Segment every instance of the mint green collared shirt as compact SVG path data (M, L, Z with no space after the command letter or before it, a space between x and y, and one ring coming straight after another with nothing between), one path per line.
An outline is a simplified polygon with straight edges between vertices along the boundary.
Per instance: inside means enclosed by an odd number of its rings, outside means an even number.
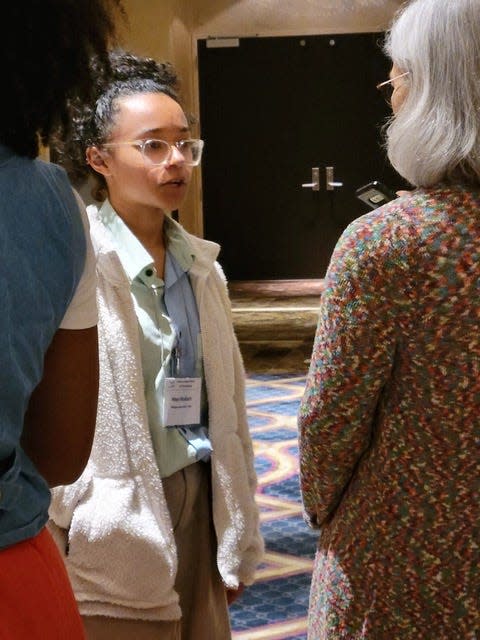
M165 299L165 289L189 271L195 259L186 241L173 224L166 217L166 232L168 239L168 253L166 259L165 280L157 277L151 256L114 210L107 199L99 211L99 217L108 231L124 269L130 281L132 298L138 321L146 404L151 437L161 477L167 477L198 460L200 452L208 460L210 447L206 427L196 427L194 431L195 439L185 437L184 430L165 427L163 419L164 383L166 378L175 374L172 353L178 342L180 332L168 314ZM199 316L195 310L181 309L181 316L189 316L188 331L193 330L197 334L190 336L191 342L195 347L187 373L180 371L180 375L200 377L202 381L201 425L206 425L208 412L203 370L201 342L198 321L192 323L190 318Z

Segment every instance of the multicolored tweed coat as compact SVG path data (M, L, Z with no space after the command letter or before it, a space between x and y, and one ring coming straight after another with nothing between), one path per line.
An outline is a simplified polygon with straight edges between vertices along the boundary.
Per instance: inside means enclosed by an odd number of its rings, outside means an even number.
M458 187L416 191L366 215L352 223L344 233L333 254L326 281L309 375L299 418L301 482L306 519L321 530L312 583L309 618L309 640L480 640L480 193Z

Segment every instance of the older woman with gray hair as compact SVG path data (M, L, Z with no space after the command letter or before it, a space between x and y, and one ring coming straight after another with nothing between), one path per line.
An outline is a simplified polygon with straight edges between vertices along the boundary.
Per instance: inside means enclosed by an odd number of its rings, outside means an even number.
M480 474L480 331L480 3L476 0L414 0L398 14L387 37L386 50L393 63L389 81L393 116L387 130L388 155L394 167L415 187L411 192L353 222L339 240L328 271L310 369L299 417L301 480L306 520L321 530L312 583L309 618L309 639L440 640L480 638L480 520L479 516Z

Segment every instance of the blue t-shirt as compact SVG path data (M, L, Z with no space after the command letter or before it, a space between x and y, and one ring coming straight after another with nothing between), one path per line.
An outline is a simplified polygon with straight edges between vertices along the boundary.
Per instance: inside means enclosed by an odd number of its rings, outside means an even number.
M20 439L30 396L42 377L44 356L52 339L60 324L82 274L85 258L85 235L77 202L64 171L55 165L18 156L0 144L0 299L1 303L0 328L0 549L35 536L47 522L50 499L49 488L20 446Z

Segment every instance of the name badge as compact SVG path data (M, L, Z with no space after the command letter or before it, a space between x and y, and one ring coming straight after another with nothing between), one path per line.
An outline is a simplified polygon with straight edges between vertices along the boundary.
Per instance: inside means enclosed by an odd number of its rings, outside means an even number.
M188 425L192 424L196 425L200 424L201 396L201 378L166 378L165 383L164 406L164 424L168 427Z

